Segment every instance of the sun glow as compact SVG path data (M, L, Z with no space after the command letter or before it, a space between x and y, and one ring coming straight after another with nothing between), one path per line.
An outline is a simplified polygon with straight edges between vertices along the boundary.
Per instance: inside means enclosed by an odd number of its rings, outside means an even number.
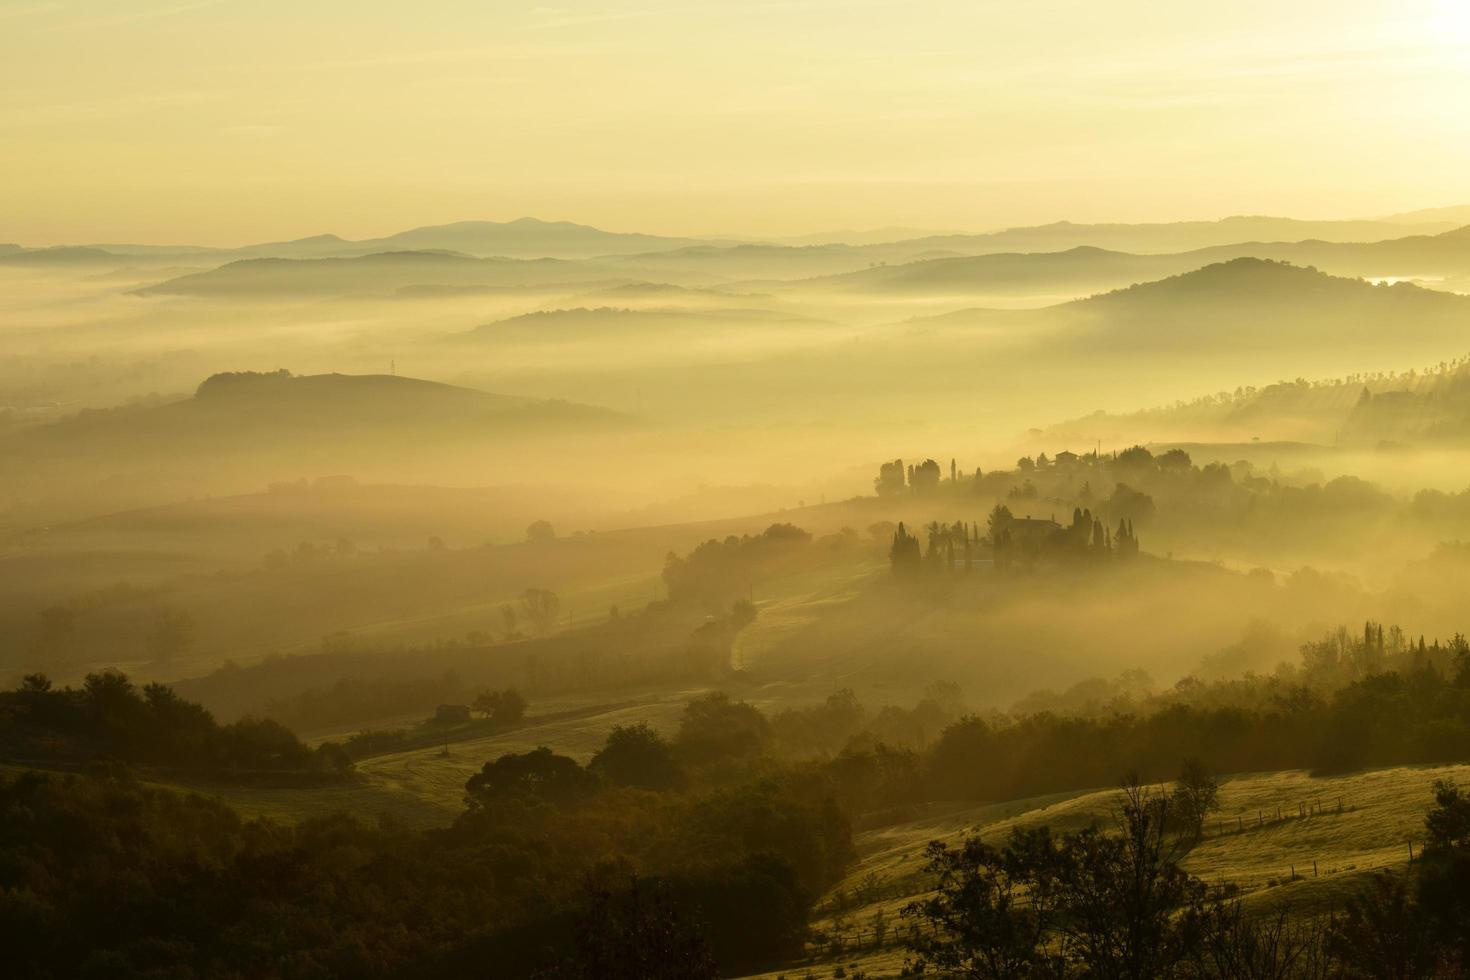
M1440 43L1446 43L1458 46L1470 46L1470 0L1442 0L1437 5L1437 10L1429 25L1433 38Z

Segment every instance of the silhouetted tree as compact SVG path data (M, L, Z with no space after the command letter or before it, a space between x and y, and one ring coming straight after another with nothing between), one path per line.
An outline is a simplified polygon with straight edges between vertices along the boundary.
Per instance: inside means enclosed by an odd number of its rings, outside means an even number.
M903 493L906 484L905 467L902 459L897 459L891 462L886 462L881 465L879 476L875 480L875 490L880 497L895 496Z
M588 766L590 771L615 784L653 790L667 790L679 787L683 782L683 775L675 759L672 745L661 735L644 722L634 726L616 726L609 734L602 749L592 758Z
M1176 783L1173 797L1181 826L1192 842L1198 843L1203 838L1205 822L1209 814L1219 808L1219 782L1203 763L1198 758L1189 758L1184 764Z
M586 799L596 791L597 779L570 758L554 754L549 748L543 746L526 753L504 755L486 764L465 783L466 804L473 809L514 800L535 800L557 805L569 805Z
M509 725L519 722L523 717L528 706L524 697L514 687L498 691L483 691L477 695L471 706L476 711L484 715L496 723Z
M1007 847L999 851L975 838L954 849L936 841L929 845L927 870L938 876L934 896L908 905L904 913L923 924L907 939L919 969L944 975L988 978L1080 976L1132 980L1186 976L1200 957L1211 903L1205 885L1179 868L1170 825L1170 797L1149 792L1136 781L1126 782L1114 833L1094 826L1053 841L1046 828L1014 831Z
M1002 504L996 504L990 512L987 521L987 535L992 547L999 547L1002 542L1002 537L1014 522L1014 518L1009 508Z
M1003 849L996 849L976 837L968 838L955 848L933 840L926 846L924 871L932 878L933 893L906 906L901 914L918 925L904 940L915 957L908 966L911 972L989 980L1062 975L1064 966L1059 955L1047 948L1058 912L1055 892L1035 887L1043 870L1059 860L1047 829L1014 832Z
M710 762L729 759L749 759L762 753L771 738L770 722L754 707L744 702L733 701L724 692L711 692L688 703L682 718L676 744L679 754L693 762Z
M923 463L914 468L910 476L910 485L913 492L919 495L928 495L937 490L941 477L940 465L932 459L926 459Z
M922 559L920 545L918 538L908 533L901 521L894 532L889 553L889 557L892 569L895 574L901 576L911 575L922 567Z
M1444 965L1439 948L1433 940L1429 921L1413 899L1409 884L1403 877L1387 872L1378 872L1348 900L1344 913L1330 925L1328 943L1341 969L1340 975L1355 980L1423 980L1446 975L1440 971Z

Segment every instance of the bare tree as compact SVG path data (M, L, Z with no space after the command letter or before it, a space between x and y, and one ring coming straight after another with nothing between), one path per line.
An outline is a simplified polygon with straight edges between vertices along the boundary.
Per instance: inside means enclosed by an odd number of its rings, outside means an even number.
M1219 781L1198 758L1190 758L1185 761L1176 783L1173 798L1175 803L1176 817L1182 830L1194 844L1203 838L1205 822L1209 814L1219 809Z
M554 627L559 613L560 603L558 595L548 589L530 588L524 591L522 599L522 611L525 616L534 626L538 632L547 633Z

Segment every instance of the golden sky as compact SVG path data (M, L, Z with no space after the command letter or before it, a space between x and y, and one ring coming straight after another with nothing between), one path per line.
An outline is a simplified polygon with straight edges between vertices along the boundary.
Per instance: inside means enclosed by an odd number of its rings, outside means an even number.
M1050 220L1164 220L1244 212L1349 217L1470 201L1470 0L932 0L640 0L543 4L486 0L0 0L0 242L126 241L234 244L330 232L358 238L445 220L531 216L666 233L774 235L888 224L970 230Z

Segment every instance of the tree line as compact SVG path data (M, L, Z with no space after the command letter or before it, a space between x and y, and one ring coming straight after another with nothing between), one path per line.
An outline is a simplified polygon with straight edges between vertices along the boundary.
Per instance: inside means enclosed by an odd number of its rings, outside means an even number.
M44 674L28 674L15 690L0 692L0 751L10 760L76 764L100 758L214 774L257 772L340 773L351 765L336 746L312 750L287 728L270 719L248 718L221 726L204 707L181 697L165 684L150 683L140 689L122 672L106 671L89 674L80 688L56 687Z

